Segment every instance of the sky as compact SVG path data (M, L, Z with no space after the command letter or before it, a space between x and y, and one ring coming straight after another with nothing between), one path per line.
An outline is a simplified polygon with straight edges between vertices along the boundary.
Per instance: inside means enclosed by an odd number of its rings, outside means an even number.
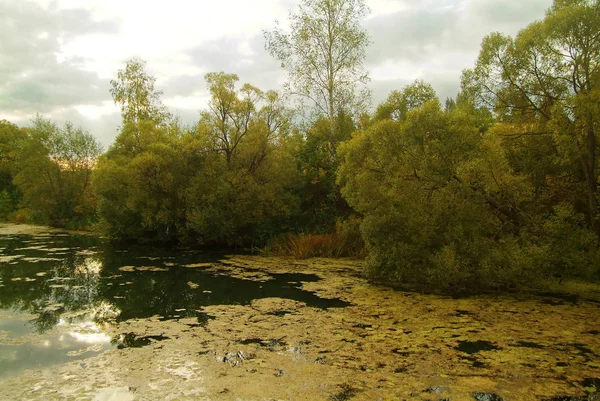
M120 119L119 109L113 102L109 92L110 81L131 57L138 57L146 61L148 72L157 78L156 88L163 91L163 103L185 123L194 123L209 101L203 74L214 71L239 74L241 84L247 82L263 90L281 88L286 74L264 48L263 31L274 29L277 20L285 28L289 11L297 8L298 0L0 0L0 117L25 127L37 113L60 123L71 121L94 134L104 146L109 146L117 135ZM513 35L533 21L543 18L545 10L551 6L553 0L364 0L372 12L362 23L371 38L365 65L370 74L373 105L382 102L392 90L402 88L419 78L431 83L442 100L458 93L462 69L473 67L482 40L487 34L497 31Z

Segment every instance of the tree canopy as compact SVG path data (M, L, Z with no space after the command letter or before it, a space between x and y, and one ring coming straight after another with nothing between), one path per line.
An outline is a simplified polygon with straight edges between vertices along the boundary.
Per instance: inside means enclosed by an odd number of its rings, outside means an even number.
M209 98L192 126L184 127L162 104L160 91L142 59L130 59L111 83L113 100L121 107L122 123L115 142L104 154L92 135L68 122L62 126L39 116L25 129L5 121L0 121L0 218L72 227L93 226L115 240L253 247L296 255L365 256L365 272L370 278L451 291L474 291L536 285L563 279L596 280L600 278L600 203L598 166L600 121L600 5L597 1L555 0L545 17L521 30L515 37L493 32L484 39L475 66L462 74L460 92L442 105L432 85L422 79L400 88L390 88L390 95L372 111L365 107L369 99L364 86L368 77L363 65L369 37L359 23L369 12L362 0L303 0L290 15L290 32L278 28L265 34L266 47L289 74L285 91L261 90L230 72L209 72L204 77ZM296 114L291 99L294 94L310 100L314 106L310 118Z

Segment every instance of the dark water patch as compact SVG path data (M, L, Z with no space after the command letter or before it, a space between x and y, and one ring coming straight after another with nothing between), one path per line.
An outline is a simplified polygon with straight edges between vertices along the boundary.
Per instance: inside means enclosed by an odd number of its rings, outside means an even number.
M547 292L540 292L536 294L540 296L545 298L541 300L542 303L552 305L562 305L569 304L576 305L580 302L580 297L575 294L569 294L565 293L553 292L545 291Z
M475 400L480 401L504 401L504 399L500 396L496 394L492 393L489 393L477 392L472 394Z
M274 339L251 338L247 338L249 339L237 340L236 343L244 345L248 345L255 344L264 347L270 348L283 347L288 344L282 339L284 338Z
M281 310L283 311L274 311L266 313L268 315L280 317L282 317L289 314L293 314L293 312L285 310Z
M597 358L598 356L595 352L590 349L586 344L577 343L574 343L570 344L564 344L566 345L565 349L567 350L569 349L573 349L577 351L577 355L578 355L584 358L585 362L590 362L593 358Z
M272 279L265 282L258 282L220 275L199 269L177 268L189 264L201 262L210 262L215 264L222 255L182 252L176 249L166 249L132 246L124 252L97 238L90 236L55 237L46 238L52 248L71 249L61 260L43 261L38 263L20 262L15 265L5 266L0 270L0 280L5 285L0 293L0 307L7 308L16 306L28 312L40 313L40 306L47 301L64 305L63 311L51 311L54 318L66 312L81 310L102 301L108 302L121 312L116 320L125 320L135 318L146 318L157 315L166 320L197 316L196 310L209 305L247 305L256 299L275 297L294 300L319 309L349 306L348 302L338 299L321 298L312 292L302 290L301 283L319 281L317 275L288 273L272 275ZM15 255L15 249L23 247L26 236L17 236L11 239L4 236L0 238L1 256ZM36 257L45 252L36 248L22 252L28 257ZM45 319L40 332L53 326L52 319ZM159 267L162 271L139 271L135 269ZM84 251L94 249L94 255L87 255ZM130 271L119 271L124 267L131 267ZM190 287L189 282L195 283L194 289ZM36 281L25 281L27 277ZM164 266L167 260L170 267Z
M359 393L359 390L355 388L348 384L345 383L338 386L339 388L339 392L331 396L330 400L333 401L345 401L349 400L354 397Z
M537 368L537 365L529 363L521 363L520 365L525 367L532 368Z
M115 344L118 349L131 348L140 348L149 345L154 342L164 341L171 338L163 335L159 335L139 336L131 332L122 334L114 338L111 342L114 346Z
M210 315L204 312L196 311L197 315L198 326L203 327L205 327L207 323L211 320L217 319L216 318L216 317L212 315ZM194 325L192 324L188 324L188 326L192 327Z
M600 378L585 378L581 383L584 388L588 389L592 389L596 392L600 392Z
M392 353L397 354L402 356L407 357L413 354L412 352L407 351L397 348L393 349L392 348Z
M523 341L519 341L515 344L511 344L510 346L514 347L518 347L536 349L542 349L546 348L546 347L540 344L533 342Z
M488 341L484 341L478 340L480 341L459 341L459 345L454 348L469 355L470 355L484 351L490 351L499 350L503 348L499 347Z
M470 362L472 367L480 369L481 368L485 368L489 366L489 365L484 362L479 360L477 357L471 356L459 356L459 359L464 360Z

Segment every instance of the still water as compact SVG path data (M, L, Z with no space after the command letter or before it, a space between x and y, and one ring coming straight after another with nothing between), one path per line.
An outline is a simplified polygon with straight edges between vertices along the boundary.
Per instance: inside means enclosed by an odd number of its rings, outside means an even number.
M127 334L112 338L103 332L103 326L112 322L153 317L166 320L194 317L200 326L212 317L202 312L204 305L246 305L255 299L271 297L288 298L318 308L342 307L347 304L341 300L320 298L313 293L301 289L302 282L318 281L317 275L291 274L268 275L261 280L248 280L232 277L213 268L219 266L224 255L218 252L209 253L185 249L165 249L137 246L118 247L98 237L51 232L32 235L0 235L0 377L15 375L25 369L50 367L55 364L86 358L116 347L143 345L156 339L137 339Z

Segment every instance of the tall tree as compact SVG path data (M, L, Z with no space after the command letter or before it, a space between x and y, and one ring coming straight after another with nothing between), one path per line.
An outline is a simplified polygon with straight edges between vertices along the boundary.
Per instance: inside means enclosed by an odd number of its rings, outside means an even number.
M162 105L160 98L162 91L156 90L154 86L156 78L148 74L145 70L145 62L137 58L132 58L126 62L125 69L118 71L116 80L111 80L111 87L110 91L115 104L120 104L123 123L136 123L142 121L151 121L157 124L165 123L169 119L170 115L166 107Z
M273 57L280 61L288 74L288 87L291 93L299 95L312 101L318 114L327 117L331 123L329 143L331 152L335 152L337 120L336 116L340 114L356 115L363 110L369 94L365 86L369 78L363 66L366 49L370 42L367 32L360 25L360 21L370 12L363 0L302 0L297 11L290 13L291 32L286 32L278 27L270 32L265 32L266 47Z
M466 90L477 95L479 100L494 110L502 122L511 126L513 137L528 141L535 137L542 138L554 148L556 158L555 163L565 165L565 171L583 184L590 224L600 236L600 220L598 192L598 133L600 129L600 30L600 3L596 0L555 0L542 21L535 22L520 32L515 39L498 33L490 35L484 39L481 52L476 65L472 71L466 71L463 77L463 85Z
M202 162L187 190L188 196L187 225L196 235L196 240L214 242L243 243L264 236L265 227L272 231L279 220L286 217L295 202L287 189L294 175L290 154L285 149L286 139L290 126L290 113L277 93L272 91L264 92L249 84L244 84L239 91L236 87L237 75L220 72L207 74L206 79L211 96L208 110L202 111L195 135L201 146Z

